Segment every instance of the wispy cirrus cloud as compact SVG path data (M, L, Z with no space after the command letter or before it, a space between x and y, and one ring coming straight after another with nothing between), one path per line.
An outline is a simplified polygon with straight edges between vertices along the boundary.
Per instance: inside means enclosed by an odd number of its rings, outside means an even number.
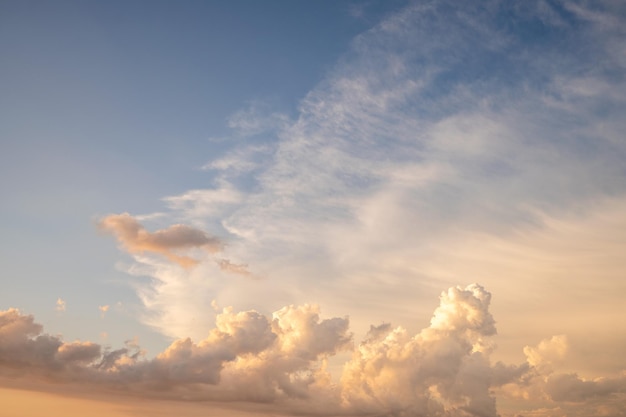
M420 385L410 406L402 400L413 381L409 375L392 375L407 383L392 393L367 395L365 387L384 388L387 368L408 367L426 341L412 338L434 306L430 301L442 286L453 285L468 275L495 288L501 299L492 306L505 325L499 340L507 357L520 357L529 339L547 341L526 349L526 363L535 371L529 390L503 382L498 394L513 401L520 394L540 405L523 409L530 415L543 415L552 406L583 415L598 413L594 395L619 408L623 406L619 373L626 366L617 354L587 356L589 351L619 352L626 344L615 335L616 319L623 311L619 273L626 266L620 256L626 245L618 231L624 223L626 143L623 139L626 84L624 80L624 8L609 2L586 3L574 1L477 4L435 1L413 3L356 38L350 49L327 77L301 100L297 116L291 120L267 109L250 108L232 116L231 126L240 139L261 135L263 141L233 141L232 148L204 165L215 186L165 198L173 221L206 228L228 242L229 260L217 260L219 265L201 262L184 272L152 258L138 257L130 273L155 277L155 283L137 287L148 314L144 320L168 335L182 337L209 327L212 317L204 313L211 301L245 310L274 311L279 305L314 300L333 313L348 305L355 334L365 334L371 323L380 320L379 311L408 323L411 333L375 326L357 355L380 354L380 375L363 372L371 363L352 364L355 392L344 391L341 398L364 412L399 413L411 406L414 413L443 413L437 402L478 415L492 415L496 408L485 388L522 368L486 368L483 355L455 371L483 377L470 396L462 383L447 381L431 386ZM242 285L222 279L222 272L245 264L251 275L266 278ZM587 403L578 412L562 404L572 399L561 391L567 385L585 391L576 397ZM548 371L545 364L556 357L560 341L568 359ZM592 382L602 374L610 383ZM568 339L551 339L552 335L565 333ZM440 349L452 346L442 339L438 345Z

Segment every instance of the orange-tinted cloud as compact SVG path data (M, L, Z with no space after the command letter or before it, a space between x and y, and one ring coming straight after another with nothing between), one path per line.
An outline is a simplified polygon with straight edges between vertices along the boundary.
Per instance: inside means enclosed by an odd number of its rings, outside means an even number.
M200 248L210 253L222 251L223 244L218 238L210 236L201 230L181 224L173 225L165 229L149 232L133 217L127 213L105 216L99 223L100 229L113 234L126 250L132 254L142 254L146 252L158 253L183 267L188 268L197 264L199 260L178 253L181 251Z
M490 362L490 356L494 347L489 339L496 333L495 322L489 310L491 294L477 284L464 287L453 287L442 294L429 326L414 335L402 328L384 324L372 327L365 340L353 349L348 318L321 319L319 308L313 305L286 306L269 317L254 311L235 312L229 307L217 315L215 327L204 340L197 342L187 338L177 340L155 358L147 359L134 341L119 350L109 350L91 342L63 342L59 337L45 334L33 318L14 309L0 312L0 376L29 381L43 375L49 381L78 382L83 387L122 389L131 395L176 399L262 403L278 412L326 415L375 415L386 416L419 415L457 417L481 416L497 417L495 391L503 395L522 393L528 401L542 401L552 406L568 407L575 402L578 411L572 415L594 415L598 398L613 409L625 409L626 380L623 376L587 379L574 374L555 373L543 365L550 358L566 354L564 337L556 337L524 349L530 360L518 366ZM327 360L344 350L353 350L352 358L346 363L339 382L334 382L326 368Z
M56 302L56 306L55 309L60 312L64 312L66 309L66 301L60 298L58 298Z

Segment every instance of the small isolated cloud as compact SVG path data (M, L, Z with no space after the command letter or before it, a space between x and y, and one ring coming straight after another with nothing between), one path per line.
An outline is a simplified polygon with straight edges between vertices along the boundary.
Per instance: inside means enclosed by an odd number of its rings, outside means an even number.
M126 250L132 254L143 254L147 252L157 253L185 268L195 266L199 261L191 257L179 254L180 251L199 248L211 253L222 251L223 244L217 237L213 237L198 229L186 225L178 224L153 232L147 231L136 219L127 213L106 216L99 223L100 229L113 234Z
M237 274L244 275L251 275L248 269L248 265L244 264L237 264L233 263L227 259L218 259L217 263L220 269L226 271Z
M107 313L110 308L110 306L108 305L101 305L103 306L99 306L98 308L101 314L101 317L104 317L106 313Z
M66 301L60 298L58 298L56 302L56 311L61 312L62 312L66 311Z

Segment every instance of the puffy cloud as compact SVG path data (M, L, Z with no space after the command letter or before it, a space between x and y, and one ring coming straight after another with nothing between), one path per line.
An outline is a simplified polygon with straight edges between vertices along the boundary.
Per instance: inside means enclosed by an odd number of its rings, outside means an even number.
M42 326L34 322L33 316L23 315L16 309L10 309L5 311L0 311L0 374L11 373L12 370L18 370L22 373L28 374L51 370L60 376L70 368L74 369L93 362L100 358L100 346L90 342L81 342L65 343L58 337L42 333Z
M309 385L315 382L311 375L318 373L321 360L349 346L348 320L339 318L320 320L318 307L308 306L291 306L278 310L271 319L255 311L234 312L232 308L225 308L216 318L215 325L206 338L196 343L189 338L176 340L165 350L152 359L146 359L142 350L135 341L128 341L125 347L114 350L104 349L96 343L80 341L65 343L59 338L42 333L43 328L30 315L22 315L16 308L0 312L0 374L19 375L46 375L58 380L79 380L87 383L129 386L130 390L138 394L150 394L155 389L166 392L173 398L216 398L250 399L255 397L241 387L270 390L269 399L278 396L289 397L303 395ZM229 382L220 383L226 364L232 364L225 373ZM198 385L204 388L198 391Z
M172 261L186 268L196 265L198 261L188 256L178 255L177 251L197 248L201 248L212 254L222 250L222 243L218 238L209 236L203 231L181 224L173 225L165 229L149 232L133 217L127 213L105 216L99 223L101 230L114 234L118 240L129 253L136 254L142 254L146 252L151 252L160 254Z
M320 319L319 307L311 305L287 306L272 314L271 327L272 343L254 355L244 355L226 364L222 373L223 381L212 394L217 398L223 398L269 402L290 399L315 399L314 392L324 391L323 397L328 398L329 392L330 378L325 369L326 359L351 346L351 335L348 331L349 323L347 318ZM232 312L218 320L218 328L225 328L223 320L228 318L228 322L232 322Z
M63 312L66 310L66 301L60 298L58 298L56 302L56 311Z
M503 365L491 366L485 346L486 338L496 333L493 317L488 312L491 295L479 285L474 284L464 288L454 287L442 293L439 306L435 311L429 327L412 337L401 327L393 329L387 324L371 328L367 338L357 349L352 360L346 364L342 380L343 400L367 413L396 413L400 415L469 415L496 416L495 400L490 391L492 387L512 380L524 372L514 368L511 372L504 372Z
M268 319L258 313L253 311L234 313L229 309L225 309L216 319L216 328L212 330L207 338L196 344L189 338L177 340L153 360L142 367L144 378L148 377L149 381L166 386L183 385L195 383L216 384L220 381L220 373L225 363L249 354L257 354L270 346L276 337L273 333Z
M536 367L547 367L552 363L560 361L566 355L568 348L568 343L566 335L558 335L548 339L543 340L535 347L527 346L523 349L529 364Z
M613 395L626 392L626 374L619 377L608 378L584 379L575 374L557 374L549 377L546 383L546 391L554 401L577 402L584 402L590 399L595 399L612 396Z
M101 314L101 317L104 317L106 313L107 313L110 308L110 306L108 305L101 305L103 306L99 306L98 308Z
M59 347L56 353L56 357L59 361L66 362L93 363L92 362L101 357L101 346L91 342L74 342L70 343L65 343L60 346Z
M546 365L561 358L566 352L568 344L565 336L556 336L524 349L529 361L518 366L490 361L493 345L490 340L496 333L495 322L489 310L492 295L477 283L464 287L453 287L443 292L428 327L413 335L403 328L384 323L371 328L364 340L354 348L347 318L320 318L320 307L313 305L287 306L268 316L252 310L235 312L233 308L225 308L216 316L214 328L199 342L184 338L175 340L167 349L150 359L133 339L120 349L110 350L91 342L65 342L59 337L47 335L32 316L21 314L16 308L0 312L0 375L13 377L39 375L51 380L77 382L124 389L134 395L176 399L260 402L272 405L277 411L333 415L337 414L395 416L495 417L497 395L512 401L519 397L538 406L523 413L538 416L550 415L547 410L559 408L566 410L575 402L582 411L570 413L576 416L626 408L626 376L586 379L574 374L555 373ZM352 350L352 357L344 365L341 377L337 381L328 371L327 363L344 350Z

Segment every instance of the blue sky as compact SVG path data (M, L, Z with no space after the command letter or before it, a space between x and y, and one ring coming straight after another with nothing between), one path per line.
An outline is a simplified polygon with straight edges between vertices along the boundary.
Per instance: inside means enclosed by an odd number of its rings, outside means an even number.
M134 298L116 280L126 280L112 268L119 256L112 244L94 232L94 219L109 212L148 212L159 206L161 197L209 184L212 175L199 169L206 161L229 147L221 138L228 134L228 118L251 101L267 102L288 113L294 113L298 100L323 77L347 47L353 37L401 2L387 4L374 3L356 6L348 2L328 2L320 6L302 2L279 2L263 5L251 1L228 4L185 2L175 5L170 2L3 2L1 47L5 62L2 72L2 155L3 231L3 264L7 273L18 279L9 279L3 293L3 304L22 298L21 307L42 316L58 297L73 298L67 315L75 318L93 316L93 304L111 304L116 296L132 303ZM363 17L353 17L356 9L363 9ZM72 337L85 337L77 330Z
M0 162L3 286L0 303L10 333L27 346L39 346L33 334L57 335L50 352L61 380L77 378L88 384L121 384L137 396L148 396L156 383L169 399L240 400L233 413L286 413L412 415L624 415L624 307L623 252L626 247L626 162L625 6L618 2L540 1L460 3L448 1L228 2L2 2L0 12L1 145ZM6 359L26 368L23 385L33 384L46 367L11 345Z

